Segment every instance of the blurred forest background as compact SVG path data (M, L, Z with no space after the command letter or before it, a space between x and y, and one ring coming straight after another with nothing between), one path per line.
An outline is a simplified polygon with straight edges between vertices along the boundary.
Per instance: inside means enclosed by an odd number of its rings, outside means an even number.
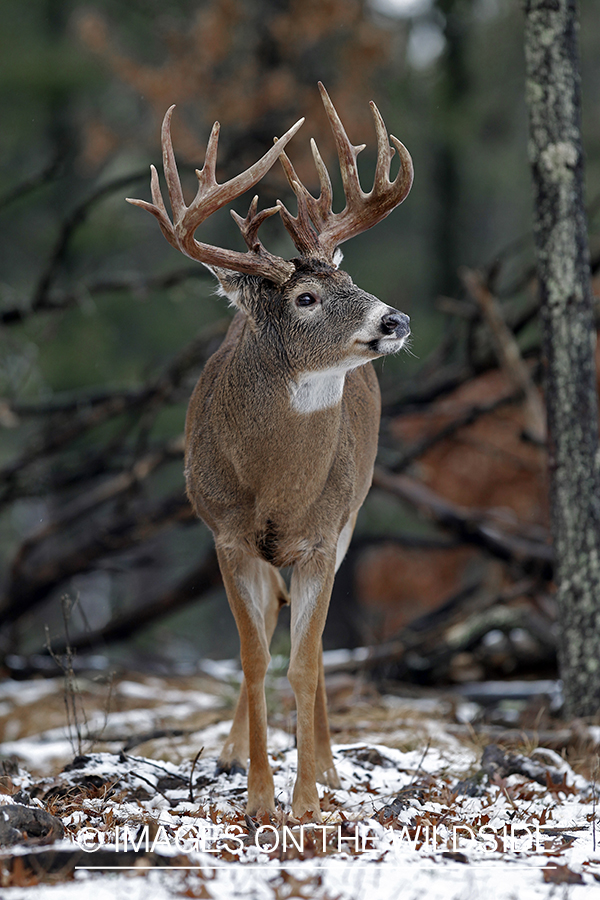
M375 98L390 131L406 143L415 163L415 185L404 205L380 225L346 245L344 266L360 286L412 316L413 352L379 366L384 405L378 470L346 561L338 575L325 636L325 647L379 646L373 662L388 676L428 683L524 673L555 674L555 629L543 432L537 414L542 370L532 243L522 16L518 0L177 0L169 3L61 0L4 0L0 62L0 651L6 671L16 675L43 669L47 637L57 652L68 642L90 666L95 657L193 671L202 657L235 656L238 638L220 581L209 530L193 517L184 494L181 438L188 396L206 358L217 347L231 315L204 268L179 256L166 243L154 221L123 202L125 196L149 198L149 163L160 163L159 129L165 110L175 102L174 147L191 191L213 120L221 121L220 181L235 175L258 158L301 115L308 119L289 149L304 184L316 186L308 139L314 135L334 177L338 167L315 82L324 81L354 143L368 143L360 161L364 187L373 175L375 143L368 101ZM583 128L593 274L600 264L600 37L596 0L581 0ZM241 250L241 237L226 210L202 227L204 241ZM261 207L289 197L283 173L273 169L259 187ZM280 222L268 221L263 240L278 255L294 255ZM274 644L285 653L284 622ZM336 209L344 204L337 181Z

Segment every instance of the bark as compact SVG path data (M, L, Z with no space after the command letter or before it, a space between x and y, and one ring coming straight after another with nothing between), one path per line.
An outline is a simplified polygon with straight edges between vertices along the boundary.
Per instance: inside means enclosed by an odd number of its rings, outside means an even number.
M549 464L552 525L557 564L556 576L560 621L559 662L564 685L566 708L571 715L596 715L600 705L600 472L598 449L598 418L594 352L595 336L583 191L583 159L580 128L580 92L577 44L577 16L575 0L525 0L525 45L527 69L527 99L530 123L530 154L534 191L534 225L544 333Z

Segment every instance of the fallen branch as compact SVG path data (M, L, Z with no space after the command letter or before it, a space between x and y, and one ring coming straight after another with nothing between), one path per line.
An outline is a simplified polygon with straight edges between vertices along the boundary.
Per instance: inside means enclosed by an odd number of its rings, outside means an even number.
M39 553L31 553L27 558L19 558L13 565L6 595L7 599L0 612L0 626L17 620L46 598L51 591L67 579L91 568L94 562L106 556L117 554L148 541L161 531L178 523L194 523L196 519L188 499L180 492L159 500L139 505L136 509L117 519L102 531L83 538L75 547L70 547L62 556L50 551L44 560Z
M57 409L50 409L50 413L57 412L63 415L53 428L47 430L44 438L34 442L17 458L0 469L0 483L4 481L6 486L0 498L0 505L27 494L16 481L17 476L24 470L48 456L56 453L89 431L113 418L167 402L172 398L190 369L203 363L212 352L214 340L223 335L229 323L229 319L222 319L204 330L184 347L157 377L139 389L109 392L95 402L87 403L85 399L70 400ZM10 407L10 412L19 415L18 407ZM99 469L108 467L105 459ZM110 449L112 456L115 451L114 442ZM38 404L35 414L42 414Z
M473 424L481 418L492 413L505 406L519 402L522 396L522 391L518 391L503 395L485 404L474 405L463 412L436 432L423 438L403 453L400 458L389 467L391 472L396 473L402 472L413 462L418 459L442 441L453 436L456 432Z

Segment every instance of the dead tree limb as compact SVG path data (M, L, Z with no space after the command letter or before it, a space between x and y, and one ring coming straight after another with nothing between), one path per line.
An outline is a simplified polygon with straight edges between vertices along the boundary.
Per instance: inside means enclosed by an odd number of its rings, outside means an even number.
M388 468L394 473L401 473L413 462L418 459L440 442L452 436L458 431L473 424L481 418L494 412L504 406L519 402L523 393L519 390L509 394L505 394L485 404L473 405L433 434L425 437L403 452L399 459Z
M115 417L169 401L173 396L190 370L203 363L212 351L215 339L223 335L229 323L227 318L215 323L193 339L168 363L160 374L146 385L135 390L109 392L95 403L76 406L75 401L70 401L57 411L62 414L52 429L48 429L46 436L33 442L20 456L0 469L0 485L4 482L5 487L0 496L0 506L24 494L16 480L18 475L32 465L58 452L92 429Z
M460 507L445 499L422 483L405 475L395 475L379 466L374 471L373 486L389 492L413 506L422 514L436 522L439 526L460 536L464 542L478 546L500 559L517 562L522 565L535 564L540 565L548 575L554 560L554 551L550 545L526 534L522 524L518 526L514 533L510 533L500 527L499 517L492 512Z
M160 597L138 608L114 617L106 626L95 631L82 634L70 639L69 645L72 650L86 650L100 648L116 642L126 640L162 618L192 603L205 598L208 592L222 583L215 551L211 548L202 563L178 583ZM65 652L67 646L61 647L54 642L53 651L59 654Z
M107 527L84 537L61 554L56 552L54 548L46 554L42 553L39 547L27 556L20 556L13 564L6 596L6 602L0 611L0 626L16 621L45 599L53 589L72 576L88 570L99 559L126 551L151 539L159 532L178 523L190 524L196 521L192 508L183 493L177 493L161 500L143 504L114 521Z
M463 268L460 274L465 287L476 301L489 327L500 365L514 385L523 392L530 436L536 443L544 444L546 431L546 417L540 396L531 376L530 370L523 360L518 344L513 333L504 320L499 305L479 274L473 270Z

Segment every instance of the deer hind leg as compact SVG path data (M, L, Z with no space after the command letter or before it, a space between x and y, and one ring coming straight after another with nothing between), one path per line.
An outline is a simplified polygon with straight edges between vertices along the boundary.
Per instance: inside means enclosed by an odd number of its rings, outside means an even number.
M273 811L275 807L273 780L267 753L267 722L264 680L270 659L269 645L276 623L279 610L288 600L287 591L279 573L266 562L239 553L227 553L217 550L219 561L230 605L236 621L240 638L240 652L244 676L231 730L218 762L218 768L227 771L243 771L249 756L247 813L253 815L262 810Z

